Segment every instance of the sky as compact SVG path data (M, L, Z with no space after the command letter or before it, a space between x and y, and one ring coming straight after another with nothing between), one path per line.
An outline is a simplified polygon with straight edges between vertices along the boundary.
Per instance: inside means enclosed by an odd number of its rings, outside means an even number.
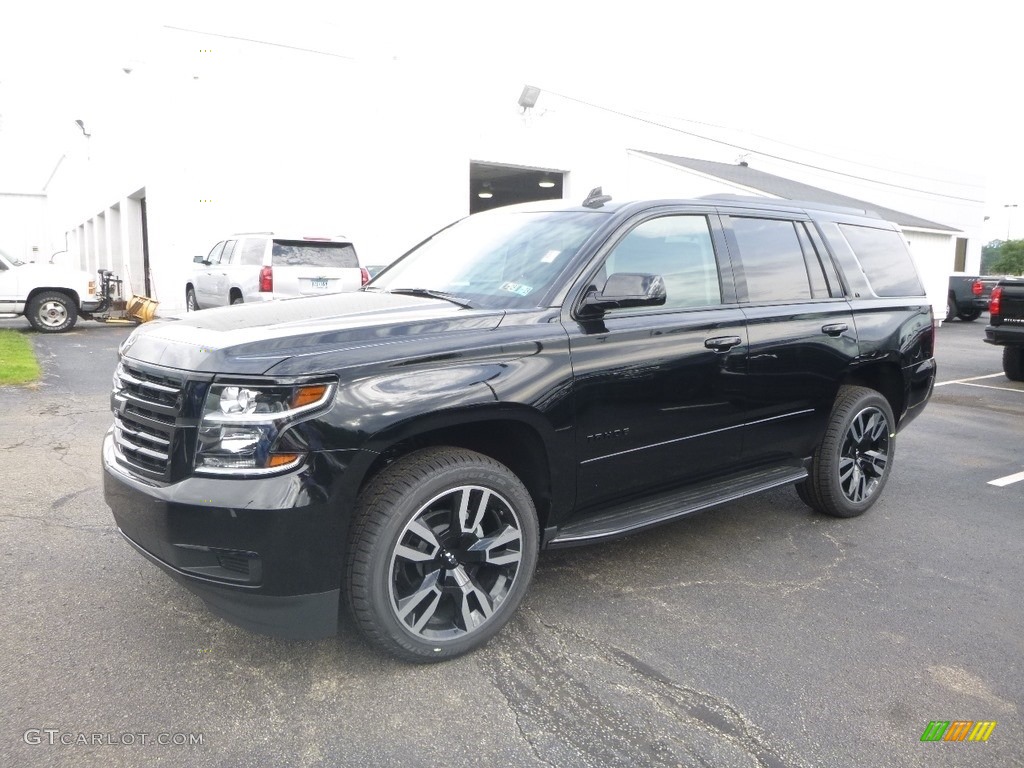
M728 3L634 2L378 2L374 3L185 1L148 3L104 0L88 3L40 1L8 13L0 30L0 191L38 191L81 132L73 121L102 119L120 79L142 70L183 71L197 64L175 53L174 39L188 30L210 33L210 42L244 37L258 47L293 46L366 66L394 60L438 75L440 110L446 77L474 83L482 94L499 89L514 101L522 84L533 84L545 90L537 109L557 108L559 95L686 130L711 134L750 149L905 186L983 201L989 220L986 238L1024 237L1024 158L1018 121L1024 65L1017 43L1024 10L1008 2L937 3L865 0L856 4L736 0Z

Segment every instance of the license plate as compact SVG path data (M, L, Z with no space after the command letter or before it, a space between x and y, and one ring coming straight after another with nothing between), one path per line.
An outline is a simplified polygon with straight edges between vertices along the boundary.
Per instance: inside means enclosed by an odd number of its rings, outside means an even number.
M311 279L311 287L317 289L324 289L328 288L328 279L324 278L317 279Z

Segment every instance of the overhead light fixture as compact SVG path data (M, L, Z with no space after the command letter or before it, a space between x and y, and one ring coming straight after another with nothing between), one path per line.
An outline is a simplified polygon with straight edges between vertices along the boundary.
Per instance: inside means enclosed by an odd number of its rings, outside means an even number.
M556 184L554 180L545 179L538 182L538 186L541 188L553 188Z
M530 85L526 85L523 90L518 100L518 104L525 114L526 109L533 108L536 104L542 89Z
M481 191L477 193L478 197L482 199L489 199L493 197L493 194L490 188L490 182L484 182Z

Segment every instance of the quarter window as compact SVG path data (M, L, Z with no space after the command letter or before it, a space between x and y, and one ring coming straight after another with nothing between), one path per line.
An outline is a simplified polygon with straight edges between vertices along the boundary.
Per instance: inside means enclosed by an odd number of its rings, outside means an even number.
M874 293L879 297L921 296L925 293L909 251L901 235L898 231L845 224L838 224L839 228L859 261Z
M787 220L731 217L731 228L737 243L746 283L748 300L752 303L807 300L812 298L807 266L798 236L793 222Z
M241 251L240 260L241 265L256 266L262 266L266 247L267 240L262 238L249 238L244 241Z
M612 273L636 273L660 275L663 279L667 293L664 309L682 309L721 304L721 290L718 271L708 222L706 216L692 215L678 215L661 217L643 222L628 233L615 247L608 257L597 281L601 283ZM612 313L637 311L636 310L608 310Z

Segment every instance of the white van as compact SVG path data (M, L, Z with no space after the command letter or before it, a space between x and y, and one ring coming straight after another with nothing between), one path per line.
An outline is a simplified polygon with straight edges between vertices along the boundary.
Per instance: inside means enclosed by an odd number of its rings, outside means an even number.
M349 240L339 237L288 237L269 232L239 233L217 243L207 255L194 257L195 268L186 285L185 297L188 310L303 296L356 290L369 281L368 271L360 266L354 246Z

